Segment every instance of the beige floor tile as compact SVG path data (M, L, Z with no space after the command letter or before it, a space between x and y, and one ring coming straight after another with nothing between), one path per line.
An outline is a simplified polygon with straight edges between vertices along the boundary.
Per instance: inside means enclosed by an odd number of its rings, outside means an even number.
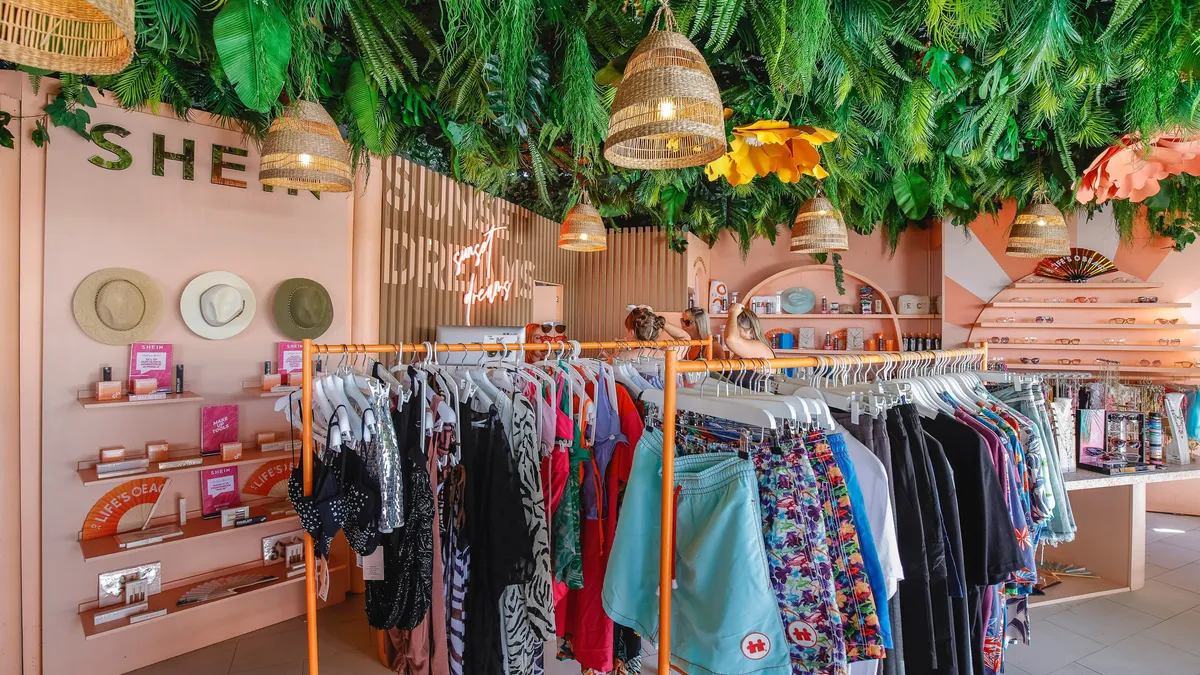
M1032 645L1013 645L1007 650L1005 662L1032 675L1047 675L1092 653L1104 649L1105 645L1052 623L1046 621L1037 623L1037 629L1032 636Z
M1143 588L1136 591L1107 596L1108 600L1163 619L1167 619L1200 605L1200 595L1150 578Z
M1200 658L1143 635L1136 635L1078 660L1080 664L1103 675L1197 675L1200 671Z
M307 631L300 629L286 632L261 635L253 633L241 637L238 642L232 665L229 670L230 673L238 673L296 661L304 657L307 646Z
M380 662L374 650L370 651L350 651L338 653L319 652L319 668L321 675L387 675L393 672ZM302 667L302 674L307 675L307 662Z
M1200 611L1192 610L1178 615L1147 630L1142 633L1144 635L1197 656L1200 656Z
M1105 645L1113 645L1160 622L1161 618L1115 602L1107 598L1097 598L1072 609L1051 616L1045 620Z
M1090 669L1077 663L1073 663L1055 671L1050 675L1097 675L1096 671ZM1005 675L1009 675L1006 668Z
M356 621L324 622L318 621L318 628L319 648L323 651L328 651L332 653L347 651L375 649L375 636L364 616Z
M265 667L248 671L239 672L237 675L302 675L303 658L301 660L280 664ZM327 675L335 675L333 674L324 674Z
M1172 545L1165 540L1147 544L1146 549L1146 559L1148 563L1171 569L1175 569L1191 563L1200 560L1200 551L1193 550Z
M1195 529L1200 528L1200 517L1160 513L1148 512L1146 516L1147 529L1167 529L1180 530L1185 532Z
M1146 580L1155 578L1168 571L1169 569L1156 565L1147 562L1145 566L1145 576Z
M1156 577L1156 580L1162 582L1200 594L1200 562L1196 562L1167 572Z
M1172 534L1162 540L1174 546L1177 546L1195 551L1200 551L1200 529L1197 529L1179 534Z

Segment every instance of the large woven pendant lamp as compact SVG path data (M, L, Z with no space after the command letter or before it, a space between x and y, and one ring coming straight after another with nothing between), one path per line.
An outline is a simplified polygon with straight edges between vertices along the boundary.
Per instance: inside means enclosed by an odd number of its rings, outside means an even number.
M726 139L720 91L702 55L680 31L673 14L664 0L648 33L631 55L616 93L611 111L604 156L611 164L634 169L666 169L704 165L726 153ZM660 17L664 23L664 30L659 29Z
M595 252L607 250L607 240L606 231L601 217L597 209L591 204L587 191L583 190L579 200L569 211L562 224L558 246L565 250L584 252Z
M135 49L134 0L0 0L0 59L51 71L80 74L115 74L131 62Z
M802 205L793 223L790 251L794 253L816 253L848 251L848 232L842 216L829 199L824 196L818 184L817 194Z
M1066 255L1070 253L1070 243L1064 217L1060 210L1047 200L1045 193L1040 192L1035 195L1033 203L1018 213L1011 228L1006 253L1010 257L1033 258Z
M350 162L350 148L343 140L335 123L322 106L318 103L297 99L273 122L263 143L259 176L260 182L274 187L323 192L347 192L353 189Z

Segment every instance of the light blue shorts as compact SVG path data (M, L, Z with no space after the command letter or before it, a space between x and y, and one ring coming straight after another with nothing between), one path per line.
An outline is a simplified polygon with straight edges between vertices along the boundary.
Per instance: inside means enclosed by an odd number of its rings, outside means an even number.
M734 454L721 453L676 458L677 501L675 570L677 586L672 595L671 632L671 663L690 675L791 675L791 664L782 621L769 580L753 463ZM606 612L616 623L631 627L653 643L658 643L658 600L662 446L662 431L646 430L637 448L605 577L602 600Z

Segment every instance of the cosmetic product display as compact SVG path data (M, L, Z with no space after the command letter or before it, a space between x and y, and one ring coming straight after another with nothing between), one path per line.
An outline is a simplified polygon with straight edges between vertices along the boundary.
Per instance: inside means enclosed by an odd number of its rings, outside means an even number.
M157 469L161 470L183 468L193 466L198 466L204 463L202 457L191 457L174 460L158 462Z

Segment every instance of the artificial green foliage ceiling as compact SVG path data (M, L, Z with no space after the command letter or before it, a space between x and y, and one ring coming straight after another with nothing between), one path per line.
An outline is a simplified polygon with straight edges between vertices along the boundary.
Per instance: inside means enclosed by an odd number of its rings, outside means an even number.
M83 134L90 123L85 83L110 91L124 106L168 105L183 115L196 108L230 118L260 136L289 99L318 97L340 124L360 159L364 152L399 154L559 220L584 187L613 225L657 224L668 228L678 246L688 231L710 240L727 229L744 244L785 231L799 206L816 189L811 179L788 185L771 176L737 187L704 179L701 168L642 172L614 167L601 157L608 112L627 57L649 29L658 2L646 0L136 0L138 54L124 71L114 76L63 76L64 90L36 124L35 141L44 143L61 126ZM679 24L705 55L732 115L730 125L775 118L832 129L841 137L821 147L826 191L844 213L847 224L863 233L882 227L893 244L909 226L924 227L945 216L961 224L1011 198L1025 204L1040 190L1065 209L1075 207L1071 186L1099 151L1125 134L1200 129L1200 0L678 0L672 5ZM1182 175L1146 203L1151 227L1184 247L1195 237L1192 214L1200 213L1200 179ZM1137 206L1121 201L1113 206L1122 234L1130 234ZM5 116L0 112L0 145L12 145Z

